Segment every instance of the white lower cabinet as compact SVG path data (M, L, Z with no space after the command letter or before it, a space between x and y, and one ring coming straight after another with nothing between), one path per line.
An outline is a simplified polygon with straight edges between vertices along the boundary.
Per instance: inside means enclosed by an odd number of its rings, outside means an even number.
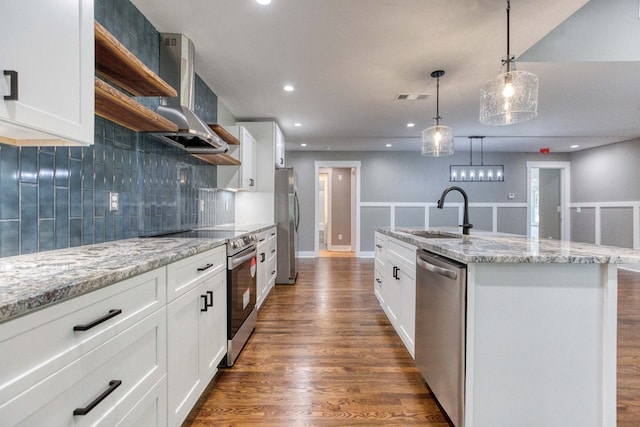
M45 426L49 427L86 426L178 426L182 423L216 372L227 351L227 317L226 256L225 247L221 246L176 262L0 324L0 426Z
M124 417L166 373L166 319L165 308L162 308L111 339L82 356L39 383L28 389L2 405L0 409L0 419L4 426L73 426L114 425Z
M0 324L0 424L4 426L53 426L115 425L141 400L148 391L166 375L166 280L165 269L161 268L49 307L25 316ZM80 408L91 408L85 415L73 415Z
M181 274L175 283L176 287L191 289L176 298L167 305L168 345L168 426L180 426L216 372L218 365L226 354L227 348L226 323L227 310L226 299L226 270L221 270L215 260L220 260L218 252L224 251L224 247L203 253L210 255L203 257L199 255L201 267L196 264L191 263L195 272L199 268L203 275L195 279L190 278L188 274ZM172 271L189 263L190 258L168 266L168 276L172 277ZM184 286L180 279L186 278L192 279L188 286ZM208 271L216 272L208 275Z
M380 233L376 233L376 253L374 283L374 292L390 322L400 337L411 356L415 358L415 313L416 291L416 268L415 263L416 247Z
M258 243L257 247L258 253L257 278L257 306L259 310L275 285L277 260L277 238L276 228L273 227L258 234Z

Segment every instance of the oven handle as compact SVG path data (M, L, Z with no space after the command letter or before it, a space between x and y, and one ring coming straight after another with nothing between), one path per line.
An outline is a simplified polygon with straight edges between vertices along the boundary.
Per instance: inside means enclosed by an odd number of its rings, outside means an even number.
M241 264L250 259L257 256L257 250L254 246L253 250L247 254L236 257L233 257L229 258L229 269L232 270L234 269Z

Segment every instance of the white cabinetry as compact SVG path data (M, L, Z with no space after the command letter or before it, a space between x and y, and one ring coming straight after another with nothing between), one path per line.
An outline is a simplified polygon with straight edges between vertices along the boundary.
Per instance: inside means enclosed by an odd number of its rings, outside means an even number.
M258 234L258 249L257 284L257 306L259 310L275 285L277 259L276 248L276 227L273 227Z
M269 121L267 122L239 122L235 125L244 126L256 139L257 147L256 161L257 167L256 189L251 193L236 193L235 223L273 223L275 216L274 180L275 176L275 164L281 162L284 167L284 138L276 122ZM276 153L279 148L282 153Z
M386 301L386 287L387 287L385 270L386 268L386 257L387 237L381 233L375 232L375 259L374 282L374 292L381 306L385 309Z
M278 168L284 168L285 164L285 142L284 137L280 129L276 125L275 130L275 166Z
M226 324L226 265L225 248L222 246L169 265L167 269L168 295L172 298L167 306L168 352L168 418L169 426L180 426L206 387L217 371L217 366L225 355L227 347Z
M0 368L0 419L3 425L33 426L38 425L56 426L115 425L135 418L139 411L155 407L159 426L166 423L165 389L166 367L166 282L165 269L161 268L10 321L0 325L0 353L2 357Z
M411 355L415 357L415 328L416 272L415 262L416 254L416 247L391 237L376 233L376 271L375 278L380 280L381 284L376 280L374 284L374 290L388 318Z
M3 2L0 23L4 35L0 41L0 68L4 74L0 78L0 122L0 142L18 145L36 145L93 144L94 131L94 0L34 0ZM17 99L6 100L3 96L9 96L17 91ZM10 76L10 71L15 71L18 76ZM15 84L18 88L10 89Z
M256 159L257 145L255 139L244 126L225 126L224 129L235 137L240 141L240 145L229 145L229 150L227 154L241 162L241 166L227 165L221 165L217 166L217 187L250 191L256 190L257 184L257 166Z

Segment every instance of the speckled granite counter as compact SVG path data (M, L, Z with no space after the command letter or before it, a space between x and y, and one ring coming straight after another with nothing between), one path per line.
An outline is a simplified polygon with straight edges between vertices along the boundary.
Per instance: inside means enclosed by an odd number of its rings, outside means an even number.
M640 263L640 251L622 248L556 240L542 240L527 238L526 236L471 230L470 235L463 238L461 232L456 228L439 228L423 229L407 227L394 229L384 228L379 228L375 230L416 246L464 263L546 263L615 264ZM439 235L435 238L429 238L428 234ZM443 238L439 236L450 236L450 238Z
M166 265L176 261L225 244L225 240L170 238L138 238L5 258L0 258L0 322L2 322L53 303L77 296Z

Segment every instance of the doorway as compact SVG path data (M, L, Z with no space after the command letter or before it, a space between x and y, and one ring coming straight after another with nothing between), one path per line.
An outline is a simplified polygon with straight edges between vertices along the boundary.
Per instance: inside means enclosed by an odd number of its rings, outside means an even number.
M527 186L528 190L527 199L527 235L532 238L562 240L570 240L569 202L570 198L570 179L569 162L527 162Z
M315 256L359 256L359 227L360 161L315 161L315 215L314 248Z

